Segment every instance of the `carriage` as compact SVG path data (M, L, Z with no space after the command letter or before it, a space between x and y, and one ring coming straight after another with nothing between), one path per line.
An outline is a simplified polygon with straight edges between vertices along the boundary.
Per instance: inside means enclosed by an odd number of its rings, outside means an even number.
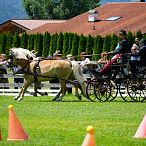
M90 72L94 77L91 79L86 81L87 87L86 85L86 89L87 97L91 100L93 101L98 100L102 102L108 101L112 101L117 98L119 98L125 101L136 101L143 102L146 98L146 67L144 66L137 66L137 68L138 72L133 74L132 72L131 74L130 66L129 61L130 63L130 54L125 54L127 55L127 59L123 65L123 61L122 63L121 58L117 59L116 64L115 62L110 64L111 69L110 73L107 75L103 75L98 72L95 71L95 65L93 64L87 64L87 67Z

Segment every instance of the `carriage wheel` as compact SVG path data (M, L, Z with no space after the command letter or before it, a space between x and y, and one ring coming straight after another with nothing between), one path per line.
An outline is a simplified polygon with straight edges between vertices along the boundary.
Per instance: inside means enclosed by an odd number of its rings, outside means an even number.
M92 80L93 81L88 82L86 87L86 91L87 99L92 100L90 101L95 101L96 99L95 95L94 94L94 83L96 83Z
M123 79L123 80L120 84L119 88L119 92L122 99L127 102L131 101L135 101L132 97L131 99L131 96L129 96L128 92L128 88L127 88L129 84L129 80L127 79Z
M110 84L111 88L111 95L109 99L108 100L108 101L112 101L117 97L118 91L118 86L115 82L111 80L111 86Z
M94 85L94 93L96 97L99 101L104 102L108 100L110 98L111 94L111 83L108 81L104 79L100 78L99 77Z
M139 78L135 79L133 79L129 81L127 88L128 93L131 98L135 101L140 101L140 102L144 100L146 97L146 80Z

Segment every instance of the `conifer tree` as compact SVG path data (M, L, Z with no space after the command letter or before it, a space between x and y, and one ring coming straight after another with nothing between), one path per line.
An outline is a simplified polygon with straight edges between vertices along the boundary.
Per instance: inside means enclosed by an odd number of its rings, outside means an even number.
M63 38L63 48L62 53L64 57L65 55L66 57L67 53L69 46L69 33L64 33Z
M140 30L136 32L136 39L137 37L140 41L143 37L143 35L141 31Z
M110 50L111 40L111 36L110 35L106 35L104 40L103 47L103 52L109 52Z
M131 31L129 31L127 35L127 37L129 44L130 49L131 48L134 42L134 37Z
M87 39L86 38L82 33L79 38L79 45L78 50L78 54L79 56L81 52L86 52L86 47Z
M79 41L79 36L76 34L74 34L74 36L72 44L71 54L74 56L78 55L78 51Z
M9 53L10 48L12 48L13 38L11 34L8 34L7 36L6 49L6 55L10 54Z
M58 35L59 34L55 33L53 41L53 46L54 50L53 48L54 52L58 49L57 48ZM59 51L61 51L60 49Z
M35 42L34 44L35 40L35 35L30 34L28 37L28 48L30 51L34 49L34 46Z
M15 48L20 47L20 38L18 34L18 32L16 32L13 37L13 42L12 47L17 47Z
M2 34L1 39L0 53L1 54L6 52L6 46L7 38L6 34Z
M20 47L23 48L27 49L28 47L28 40L26 32L25 32L22 34Z
M42 55L43 57L47 57L49 53L49 50L51 38L50 34L47 32L46 32L43 37L43 50Z
M110 52L114 50L115 50L116 47L118 43L118 36L115 34L113 34L111 38L111 39Z
M37 56L40 56L38 57L42 56L43 44L43 38L42 34L37 34L36 38L35 42L36 40L35 45L35 52L37 52Z
M89 54L93 54L94 40L92 36L90 34L87 38L86 49L86 53Z
M75 34L73 33L69 33L69 43L68 44L69 46L66 54L70 54L72 49L73 39Z
M98 34L94 40L94 49L93 54L96 54L93 56L93 60L97 60L100 59L100 54L102 53L103 45L103 38L99 35Z
M57 50L61 50L60 51L62 54L63 46L63 36L62 32L58 35L57 44Z
M49 50L49 55L53 55L53 54L57 49L57 44L58 34L54 34L51 36L51 40Z

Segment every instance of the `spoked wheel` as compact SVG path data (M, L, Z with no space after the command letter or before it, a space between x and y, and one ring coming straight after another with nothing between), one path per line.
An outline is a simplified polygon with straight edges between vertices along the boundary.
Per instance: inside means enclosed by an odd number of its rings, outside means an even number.
M86 91L87 99L92 100L90 101L95 101L96 99L96 97L94 93L94 88L95 80L90 80L92 81L87 81Z
M118 86L115 82L111 80L111 86L110 84L111 88L111 95L108 100L108 101L112 101L117 97L118 91Z
M140 101L140 102L144 100L146 97L146 80L138 78L134 79L133 79L129 81L127 88L128 93L131 98L135 101Z
M129 97L128 91L129 79L123 79L123 80L120 84L119 88L119 92L122 99L127 102L134 101L136 101L132 98L131 97L130 95Z
M96 97L99 101L104 102L108 100L110 98L111 94L111 83L105 79L101 78L97 78L97 80L94 85L94 93Z

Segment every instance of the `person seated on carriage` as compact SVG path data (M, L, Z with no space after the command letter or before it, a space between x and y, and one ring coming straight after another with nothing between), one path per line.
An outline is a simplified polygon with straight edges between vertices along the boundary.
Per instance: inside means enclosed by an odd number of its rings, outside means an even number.
M137 61L135 65L137 69L138 66L145 67L146 67L146 39L144 38L140 40L140 51L134 54L130 54L134 57L140 57L140 59L138 62Z
M110 55L110 54L114 55L111 60L109 60L99 72L100 74L105 75L109 75L112 69L112 64L115 63L116 63L116 62L120 57L122 62L123 63L127 63L127 58L128 60L126 53L129 53L130 52L129 45L128 40L127 42L126 36L127 34L125 30L120 30L119 35L120 40L121 40L118 44L114 51L110 52L104 53L106 55Z
M57 51L53 54L53 60L62 60L62 55L59 50L55 50Z
M104 67L102 66L104 65L108 62L107 57L104 52L103 53L102 52L100 56L102 57L96 62L100 65L100 67Z
M81 52L80 55L82 62L81 60L80 66L83 73L85 73L89 70L88 69L86 65L91 63L89 58L87 57L87 53L85 52Z
M138 50L138 46L135 44L134 43L131 49L131 53L130 64L130 69L132 74L137 73L136 65L137 65L140 60L140 56L138 56L137 55L139 51ZM135 54L136 56L134 56Z
M135 38L133 46L134 45L136 45L138 49L139 52L140 49L140 44L139 46L140 41L139 38Z

